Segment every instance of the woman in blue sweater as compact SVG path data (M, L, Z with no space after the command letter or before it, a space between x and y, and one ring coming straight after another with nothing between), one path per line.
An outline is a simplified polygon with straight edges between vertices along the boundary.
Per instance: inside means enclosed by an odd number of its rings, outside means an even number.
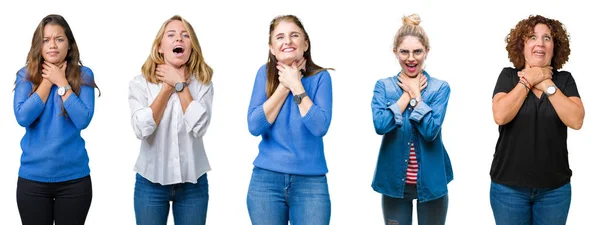
M449 158L443 143L441 131L450 94L450 88L447 82L432 77L424 69L424 64L430 49L429 40L423 28L419 26L420 17L414 14L403 18L403 25L396 33L393 51L402 69L398 74L378 81L375 86L371 105L374 125L377 134L383 135L372 186L375 191L382 194L382 207L385 224L412 224L413 200L417 199L417 209L418 221L420 225L439 225L444 224L448 205L447 184L454 178Z
M314 225L329 224L331 207L326 176L328 172L324 155L323 137L327 132L331 121L332 111L332 89L331 78L326 68L321 67L312 62L309 36L298 18L292 15L275 17L270 24L269 55L267 63L259 69L256 77L248 111L248 124L250 133L255 136L262 135L262 140L259 145L259 153L255 160L247 197L247 205L252 224L269 225L300 224L309 224Z
M22 154L17 185L17 202L22 224L27 225L76 224L84 224L92 199L92 187L85 143L79 132L88 126L93 116L96 84L91 70L81 65L77 43L68 24L61 15L48 15L42 20L34 31L31 48L28 54L26 66L17 72L14 95L14 112L18 123L27 129L21 141Z

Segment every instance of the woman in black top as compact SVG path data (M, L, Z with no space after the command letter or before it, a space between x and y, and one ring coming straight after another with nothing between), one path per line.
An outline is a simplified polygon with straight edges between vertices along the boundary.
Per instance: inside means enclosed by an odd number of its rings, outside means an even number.
M531 16L519 22L506 38L508 55L515 68L504 68L498 78L494 91L492 108L495 122L499 125L499 136L490 173L492 181L490 195L490 200L496 223L513 225L530 224L565 224L571 200L570 171L567 154L567 127L577 130L582 127L584 116L584 108L573 77L568 71L557 71L567 62L570 52L568 35L561 22L540 16Z

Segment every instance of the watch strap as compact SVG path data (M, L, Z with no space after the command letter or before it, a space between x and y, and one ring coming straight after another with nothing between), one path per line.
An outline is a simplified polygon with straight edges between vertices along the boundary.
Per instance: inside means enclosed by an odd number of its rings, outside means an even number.
M303 98L307 96L307 93L305 92L302 93L297 95L292 96L294 97L294 101L296 104L300 104Z

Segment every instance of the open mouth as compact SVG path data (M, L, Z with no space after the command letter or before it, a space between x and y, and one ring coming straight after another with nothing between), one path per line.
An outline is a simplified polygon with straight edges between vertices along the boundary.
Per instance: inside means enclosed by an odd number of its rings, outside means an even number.
M185 51L185 49L181 46L177 46L173 48L173 53L177 56L183 55L183 54Z
M415 72L417 70L418 66L418 64L414 63L407 63L406 66L407 66L407 70L411 73Z

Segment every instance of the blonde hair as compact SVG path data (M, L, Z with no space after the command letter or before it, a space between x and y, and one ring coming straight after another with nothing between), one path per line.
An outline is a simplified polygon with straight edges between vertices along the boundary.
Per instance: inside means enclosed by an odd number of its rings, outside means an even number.
M420 17L416 14L411 15L402 17L403 25L399 29L396 34L394 40L394 49L397 49L400 44L406 36L412 36L418 38L421 43L425 46L426 50L430 50L430 45L428 37L423 28L419 25L421 21Z
M173 21L180 21L182 22L190 37L191 41L192 51L190 57L186 63L186 74L192 73L200 83L206 84L210 82L212 78L213 72L212 68L205 63L202 53L200 45L195 32L191 25L179 15L175 15L163 23L154 40L150 54L142 67L142 73L147 81L151 83L158 83L159 81L156 74L156 69L157 65L166 63L163 54L159 53L159 48L168 24Z

